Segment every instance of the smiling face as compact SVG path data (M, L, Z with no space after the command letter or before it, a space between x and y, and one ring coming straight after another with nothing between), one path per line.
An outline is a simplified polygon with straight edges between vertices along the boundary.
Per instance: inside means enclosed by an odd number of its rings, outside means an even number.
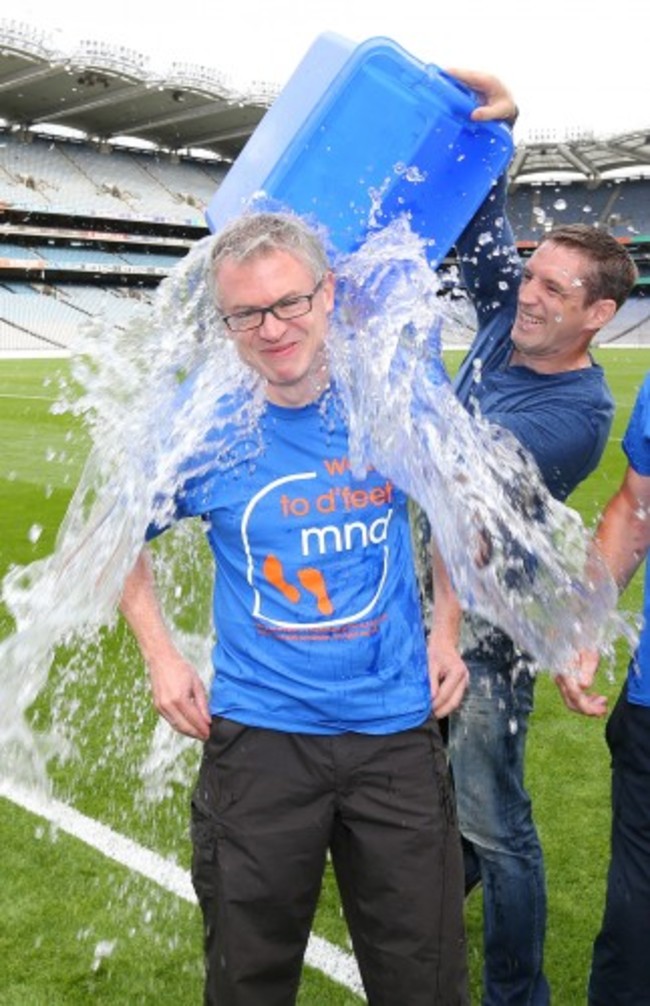
M538 248L525 265L518 300L518 307L511 335L515 348L512 363L525 365L539 372L551 373L590 366L588 347L594 335L615 313L616 305L613 300L599 299L589 305L585 280L590 264L587 256L578 250L547 240Z
M299 317L281 321L268 311L259 327L233 334L241 360L250 366L265 380L268 399L276 404L297 408L316 399L328 383L329 377L325 348L328 320L334 301L334 279L328 272L313 297L311 311ZM239 261L228 257L218 265L215 277L218 303L223 316L258 308L267 307L285 299L311 294L320 279L300 258L283 249L273 249Z

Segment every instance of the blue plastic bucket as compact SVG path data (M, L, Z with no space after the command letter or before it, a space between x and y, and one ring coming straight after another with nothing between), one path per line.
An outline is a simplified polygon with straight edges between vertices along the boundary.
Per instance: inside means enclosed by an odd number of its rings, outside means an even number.
M514 149L510 130L503 122L473 123L468 116L478 103L472 92L433 65L418 61L389 39L375 38L358 45L331 33L319 36L249 140L210 203L205 217L213 233L245 209L256 194L323 224L333 245L342 253L356 249L372 227L383 226L397 216L406 214L414 231L427 240L429 261L435 266L441 261L509 162Z

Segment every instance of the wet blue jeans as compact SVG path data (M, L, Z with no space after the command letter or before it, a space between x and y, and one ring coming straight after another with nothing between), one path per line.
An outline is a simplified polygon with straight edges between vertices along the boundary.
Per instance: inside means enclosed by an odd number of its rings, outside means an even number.
M461 708L450 720L449 747L456 791L460 829L467 845L466 869L473 859L483 885L484 941L484 1006L546 1006L550 1001L549 987L543 973L543 953L546 923L546 897L543 856L533 819L530 798L524 786L524 758L529 715L532 709L534 679L525 667L518 670L511 645L489 656L474 652L464 655L470 671L470 687Z

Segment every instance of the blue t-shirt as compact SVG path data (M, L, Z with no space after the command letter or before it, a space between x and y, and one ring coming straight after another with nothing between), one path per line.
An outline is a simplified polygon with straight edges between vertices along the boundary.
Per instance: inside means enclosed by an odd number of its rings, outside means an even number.
M508 363L511 350L509 334L505 333L503 363L491 370L482 367L476 380L469 381L457 392L464 403L492 422L509 430L534 458L550 494L562 502L597 467L606 446L614 411L614 404L606 384L603 368L594 363L590 368L553 374L540 374L524 366L513 366ZM477 340L476 353L481 353L481 332Z
M283 408L267 402L259 423L263 447L258 456L224 468L206 466L202 454L202 475L187 480L177 498L177 517L202 515L216 563L214 614L217 641L213 652L214 676L210 699L211 712L251 725L287 731L328 734L352 731L374 734L390 733L421 724L432 711L425 641L413 563L406 496L374 469L361 478L354 477L349 466L347 428L338 396L329 390L318 402L301 408Z
M623 442L623 449L633 470L643 477L650 477L650 372L646 377L638 396ZM630 665L628 676L628 700L635 704L650 706L650 565L646 562L645 572L643 614L644 620L638 650Z

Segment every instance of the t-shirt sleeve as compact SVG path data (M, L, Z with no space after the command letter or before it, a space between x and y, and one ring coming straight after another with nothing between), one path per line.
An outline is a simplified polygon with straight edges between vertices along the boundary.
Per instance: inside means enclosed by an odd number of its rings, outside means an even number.
M595 436L595 423L588 414L578 415L575 410L562 413L554 402L547 410L536 409L534 413L495 413L490 415L490 422L508 429L535 459L546 485L553 496L560 500L566 499L576 487L582 481L598 466L606 440L605 436Z
M623 442L623 449L632 468L639 474L643 476L650 476L650 372L646 377L638 396L632 414Z
M145 537L146 542L152 541L175 524L184 516L182 504L182 497L177 494L172 497L164 497L160 495L154 502L153 511L150 522L146 530Z
M172 496L159 495L154 502L152 518L147 528L145 540L149 542L183 519L190 517L205 517L209 510L213 507L218 496L218 475L213 472L202 470L198 464L198 456L187 461L179 476L178 485ZM184 474L192 471L193 466L199 470L193 474Z

